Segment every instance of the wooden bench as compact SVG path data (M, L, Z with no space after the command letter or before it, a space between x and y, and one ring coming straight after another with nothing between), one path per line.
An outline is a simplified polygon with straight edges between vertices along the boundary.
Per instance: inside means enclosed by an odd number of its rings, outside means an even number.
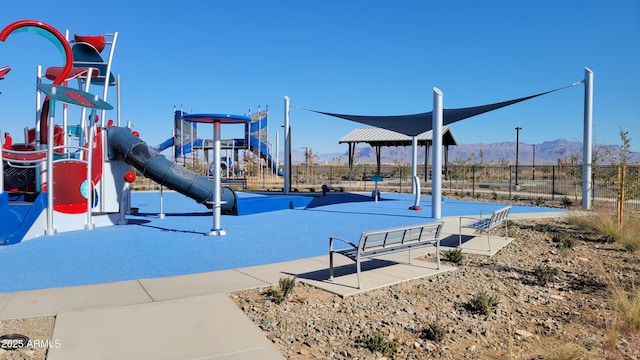
M376 256L405 251L409 251L409 263L411 263L411 250L427 246L435 246L438 271L440 268L440 256L439 252L440 244L440 234L443 226L442 222L406 226L363 232L357 245L344 239L330 236L329 243L330 269L329 280L333 282L334 274L334 253L340 254L347 257L356 262L358 284L358 288L361 289L361 263L362 259L371 258ZM334 241L338 240L350 246L344 249L334 249Z
M484 212L481 210L479 217L460 217L459 222L459 246L461 246L462 240L462 228L471 228L481 234L486 232L488 241L489 251L491 251L490 230L502 225L504 225L505 234L505 238L508 238L507 223L508 215L512 207L508 206L491 212ZM465 224L463 224L463 220L465 220Z

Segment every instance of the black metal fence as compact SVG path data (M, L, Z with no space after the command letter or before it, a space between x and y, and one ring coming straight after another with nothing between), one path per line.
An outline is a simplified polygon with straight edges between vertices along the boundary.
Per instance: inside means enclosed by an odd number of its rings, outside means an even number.
M507 166L485 165L450 165L443 172L442 185L443 195L498 200L519 200L530 199L533 203L541 205L550 201L559 202L566 206L571 205L580 205L582 200L582 166L536 165ZM292 186L300 188L319 187L325 184L342 191L373 191L374 183L369 179L378 172L374 164L357 164L350 170L346 165L309 165L301 164L292 166ZM620 182L624 179L625 206L631 209L640 210L640 165L626 166L624 173L619 165L599 165L592 168L592 203L594 207L615 208L621 191ZM383 181L377 185L384 191L411 192L411 167L406 164L381 165L380 171ZM431 168L426 169L422 164L417 171L423 193L429 193L431 188Z

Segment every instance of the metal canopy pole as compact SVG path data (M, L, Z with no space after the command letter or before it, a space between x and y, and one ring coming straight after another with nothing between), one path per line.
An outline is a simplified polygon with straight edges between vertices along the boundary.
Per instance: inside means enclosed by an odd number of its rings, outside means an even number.
M582 198L582 207L587 210L591 208L592 203L591 195L592 159L592 121L593 99L593 73L590 69L585 67L585 77L584 82L585 86L584 105L583 155Z
M417 176L418 148L418 140L417 136L413 136L412 139L412 178L414 182L418 180ZM414 196L417 189L416 185L414 184L413 188L414 194Z
M220 138L220 132L221 122L217 119L213 124L214 153L213 158L214 167L213 196L213 226L211 230L204 235L210 236L225 236L227 232L221 229L221 183L220 178L221 168L219 160L221 151Z
M442 187L441 183L442 179L442 135L443 113L443 94L440 89L433 87L433 106L432 127L433 131L432 142L433 151L432 168L432 217L436 219L441 219L441 207Z
M284 143L285 147L284 152L284 186L283 190L284 194L289 194L290 190L291 174L291 156L290 154L291 150L290 127L289 111L290 109L290 101L288 96L284 96Z

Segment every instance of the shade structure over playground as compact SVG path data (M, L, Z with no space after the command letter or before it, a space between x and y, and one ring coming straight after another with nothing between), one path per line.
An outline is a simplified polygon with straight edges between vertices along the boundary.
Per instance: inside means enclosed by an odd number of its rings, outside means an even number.
M192 122L203 123L212 123L214 126L213 130L214 150L214 159L220 159L221 124L242 124L251 121L250 117L238 115L224 114L184 114L181 118ZM213 184L213 225L210 231L205 234L209 236L222 236L227 234L221 227L221 185L220 176L221 170L219 161L213 161L214 167L213 171L214 175Z
M251 119L250 117L241 115L223 114L185 114L181 116L181 118L192 122L205 123L211 123L218 122L226 124L239 123L248 123Z
M427 131L432 130L432 112L428 112L416 114L406 115L373 116L363 115L353 115L334 113L307 109L310 111L330 116L336 117L393 131L410 136L416 136ZM577 82L570 85L536 94L511 100L490 104L471 107L443 110L443 126L475 116L504 107L541 96L576 85L581 83Z

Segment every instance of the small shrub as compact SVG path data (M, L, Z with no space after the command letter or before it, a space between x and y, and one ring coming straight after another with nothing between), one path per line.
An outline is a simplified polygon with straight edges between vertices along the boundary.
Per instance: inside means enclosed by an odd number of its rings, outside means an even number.
M498 195L494 190L491 194L491 195L492 200L496 200L498 199Z
M268 294L275 303L280 304L284 302L291 294L295 285L295 278L280 278L279 283L279 289L275 289L273 288L269 289Z
M271 288L268 291L268 295L271 299L271 300L277 304L281 304L286 300L284 295L279 289Z
M391 356L394 353L398 350L400 345L398 341L394 340L388 340L378 331L374 331L373 333L361 336L357 341L357 345L368 349L373 352L378 352L382 354L387 357Z
M538 206L543 206L545 202L545 200L541 197L537 197L535 200L535 205Z
M565 207L569 207L573 205L573 201L568 197L567 196L563 196L561 200L562 205Z
M472 312L482 314L488 317L492 314L496 312L499 302L497 297L493 295L489 295L486 291L482 291L471 299L466 305L467 309Z
M480 193L476 193L475 196L476 199L480 199L481 198L481 194Z
M295 278L291 277L287 277L289 278L280 278L279 283L280 288L283 293L285 297L287 297L292 293L296 283L295 282Z
M549 282L553 282L555 277L558 273L557 269L551 267L547 265L543 266L537 266L534 270L534 275L539 286L546 286Z
M552 242L556 243L558 248L563 249L570 249L574 247L576 241L567 233L565 232L561 232L557 233L554 233L552 240Z
M513 198L513 202L517 203L518 201L519 203L520 197L519 195L518 195L514 195Z
M534 229L539 232L554 232L554 229L552 225L548 223L544 222L546 223L539 223L535 225Z
M443 257L445 260L457 265L461 264L464 256L461 249L451 249L453 250L448 250L443 252Z
M422 330L422 338L436 342L442 342L445 336L446 332L444 328L440 323L436 322L431 322L426 328Z

